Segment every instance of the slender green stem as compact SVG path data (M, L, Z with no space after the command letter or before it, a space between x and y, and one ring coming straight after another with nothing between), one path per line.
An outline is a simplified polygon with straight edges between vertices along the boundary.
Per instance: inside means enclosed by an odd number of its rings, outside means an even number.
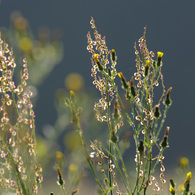
M110 187L112 187L112 178L110 169L111 167L110 163L108 163L108 171L109 183ZM112 154L112 144L110 140L109 149L109 154L108 158L110 159L111 158L110 154ZM111 188L110 195L111 194L112 195L113 193Z
M129 190L124 177L120 169L118 162L116 158L116 153L115 151L113 159L117 169L124 185L128 193L131 194L131 186L128 175L127 174L126 167L125 169L124 163L121 152L120 153L120 148L119 150L117 142L115 145L115 149L116 147L117 149L118 147L117 151L119 155L119 157L122 163L123 167L123 171L125 174L126 179L128 183L130 190Z
M131 186L128 174L127 175L127 170L125 164L121 153L117 143L115 144L119 157L122 164L123 170L124 173L129 186L131 193L132 191Z
M149 162L148 169L147 173L148 171L148 178L146 182L146 185L144 189L144 193L146 193L146 192L148 185L151 175L152 170L151 172L152 160L152 146L148 149L149 151L148 150L149 154L149 158L148 160Z
M157 139L159 135L164 124L166 117L169 106L166 106L163 116L162 121L161 119L161 123L156 135L156 138ZM158 140L155 140L155 142L156 141Z
M76 111L75 106L73 102L71 102L70 108L74 119L74 117L76 117L74 121L73 119L73 122L76 126L80 137L81 143L83 147L84 152L86 157L86 159L93 174L100 188L105 195L106 193L99 179L98 180L98 176L97 176L93 166L87 150L84 139L83 135L83 131L82 131L79 119L77 115L76 116Z
M109 135L110 133L110 137L109 150L109 154L112 154L112 140L111 142L112 131L115 131L113 130L112 129L110 119L110 107L109 94L108 89L109 91L108 86L108 77L106 77L106 89L107 103L108 107L107 108L108 126L110 131ZM111 166L109 162L108 165L108 170L109 184L111 188L112 186L112 178L110 170ZM113 194L112 189L111 189L110 193L111 195ZM111 156L109 155L108 157L110 161Z

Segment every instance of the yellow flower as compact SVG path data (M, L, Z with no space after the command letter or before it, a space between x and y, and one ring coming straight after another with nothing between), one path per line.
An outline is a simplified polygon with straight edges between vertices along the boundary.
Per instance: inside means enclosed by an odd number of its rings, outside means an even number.
M190 182L192 174L191 172L188 172L186 178L186 182Z
M27 37L22 37L19 42L19 48L24 52L28 52L32 49L33 45L31 39Z
M150 60L147 60L146 63L146 67L148 67L149 69L150 64Z
M94 54L94 59L97 64L99 61L98 56L99 58L99 54Z
M73 90L70 91L70 96L73 97L75 96L73 95L75 95Z
M59 151L57 151L56 154L56 158L59 162L60 161L63 159L63 153Z
M72 173L74 173L78 171L78 166L75 164L70 164L69 167L69 171Z
M188 166L189 164L189 159L186 157L182 157L181 159L180 157L179 163L182 168L184 168Z
M82 89L84 84L84 80L82 76L80 74L76 73L72 73L68 75L65 79L65 85L67 89L77 91Z
M123 73L122 72L118 72L120 73L117 73L120 78L124 77L123 76Z
M178 190L181 192L185 191L184 190L184 185L182 184L178 186Z
M174 187L170 187L169 190L171 192L175 192L175 191Z
M115 61L116 59L116 53L114 49L111 50L112 56L112 60Z
M161 57L165 54L162 52L158 51L157 54L158 58L163 58Z

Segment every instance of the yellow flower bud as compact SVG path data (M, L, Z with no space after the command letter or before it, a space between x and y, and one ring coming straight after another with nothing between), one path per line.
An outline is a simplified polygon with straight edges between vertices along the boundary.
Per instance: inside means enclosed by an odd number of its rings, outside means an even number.
M120 78L124 77L123 76L123 73L122 72L118 72L120 73L117 73Z
M149 67L150 65L150 60L147 60L146 63L146 67Z
M116 53L114 49L111 50L112 56L112 60L115 61L116 59Z
M158 51L157 54L158 58L163 58L161 57L165 54L162 52Z
M94 59L96 63L97 64L100 71L103 71L103 67L100 62L98 58L99 54L94 54Z
M165 54L161 52L157 52L157 65L158 67L162 65L161 64L162 56Z
M175 192L175 189L172 187L170 187L169 190L171 192Z
M97 64L99 61L98 56L99 58L99 54L94 54L94 59Z
M70 91L70 96L73 97L75 96L73 95L75 95L73 90Z
M148 60L146 61L145 70L145 76L149 76L148 75L150 64L150 60Z
M192 174L193 173L189 172L187 173L186 182L190 182Z

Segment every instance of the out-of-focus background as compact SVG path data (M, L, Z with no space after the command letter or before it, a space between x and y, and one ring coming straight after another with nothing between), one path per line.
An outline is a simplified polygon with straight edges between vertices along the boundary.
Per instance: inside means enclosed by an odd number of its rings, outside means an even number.
M86 49L87 43L86 33L90 30L90 20L92 15L100 33L106 36L107 45L109 49L115 48L118 59L117 70L124 72L126 78L130 79L135 70L135 64L134 43L142 36L145 26L147 26L147 31L146 36L148 48L156 53L158 51L164 52L163 61L163 72L166 89L173 86L172 95L173 104L167 115L166 125L170 126L169 144L170 146L165 153L165 164L171 169L177 165L177 160L182 156L188 157L193 165L195 155L194 151L195 145L195 130L194 126L195 114L194 115L195 103L194 99L195 93L194 87L195 81L195 41L194 37L195 33L195 1L191 0L187 1L179 0L167 0L161 1L153 0L143 1L145 0L134 1L126 0L122 1L112 0L100 1L86 0L55 0L30 1L22 0L0 0L0 27L3 35L8 38L13 45L20 56L28 55L29 66L32 65L30 81L35 94L38 93L34 99L35 105L37 132L41 135L51 137L55 134L55 129L68 125L69 118L64 119L59 117L65 111L60 107L64 102L61 98L71 87L71 83L77 79L81 85L76 87L85 108L86 120L93 116L93 111L89 112L87 109L88 104L92 105L95 100L94 94L98 94L94 88L90 74L91 63L90 59L90 55ZM58 140L60 146L61 145L74 137L70 132L64 140ZM95 131L98 127L99 123L94 121L97 127L88 126L88 130ZM87 94L91 97L89 102L85 101ZM44 68L36 68L42 64ZM20 39L25 34L26 39ZM12 40L8 37L16 37ZM21 59L17 59L19 64ZM85 133L87 137L89 133Z

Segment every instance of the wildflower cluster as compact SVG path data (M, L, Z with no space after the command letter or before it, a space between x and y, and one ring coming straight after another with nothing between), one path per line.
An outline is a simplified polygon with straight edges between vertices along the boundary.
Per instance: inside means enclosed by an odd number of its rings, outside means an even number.
M90 150L86 146L80 121L81 108L77 108L75 94L71 89L70 94L70 98L65 98L65 104L69 107L72 114L72 122L76 125L83 149L86 160L99 186L100 193L105 195L121 194L136 195L149 193L152 194L158 194L164 190L163 186L166 182L165 176L164 155L164 151L169 145L168 140L170 127L164 125L168 110L172 103L171 96L172 86L167 90L164 84L162 70L164 53L158 50L156 58L153 51L149 51L147 47L145 33L146 35L146 27L143 35L138 41L138 49L136 42L134 47L135 53L136 71L130 79L126 79L123 73L116 70L117 58L115 50L109 50L106 44L105 36L102 38L95 25L93 17L89 23L94 31L94 40L88 31L87 36L88 43L87 49L91 55L91 64L92 62L91 74L95 87L100 91L101 97L94 105L94 110L98 121L107 123L109 139L107 143L97 140L91 141ZM192 173L188 171L185 181L177 190L174 182L171 178L169 191L171 195L176 195L179 190L183 195L194 194L190 189ZM134 167L128 164L124 160L124 150L128 148L132 131L135 144L135 176L130 175L133 171ZM181 172L185 172L189 166L189 161L187 157L182 157L179 162ZM117 77L121 82L124 94L118 92L118 87L116 82ZM121 136L123 130L122 126L128 123L130 127L130 131L123 132L123 136Z
M118 121L117 125L116 126L116 130L117 130L122 126L123 126L122 116L120 110L120 104L118 104L118 98L115 92L117 89L114 81L117 75L117 72L115 67L117 63L117 61L116 63L117 58L115 50L109 51L106 45L106 42L105 37L102 38L97 29L92 18L90 24L91 22L92 27L94 30L94 34L95 40L92 40L90 32L89 31L87 35L88 43L87 50L92 54L91 63L92 61L91 75L94 79L93 83L96 87L101 93L102 98L98 100L100 101L96 103L95 102L94 109L96 112L96 119L101 122L105 121L109 123L110 123L111 118L110 113L110 108L112 103L115 102L115 116L113 117L117 117Z
M19 194L32 194L38 192L38 185L43 181L42 174L42 170L41 165L37 164L36 155L35 123L34 119L35 115L33 110L33 106L30 99L33 94L28 90L27 81L29 76L26 59L23 60L23 68L20 75L20 82L17 86L13 78L16 65L12 50L9 49L7 44L0 38L0 96L1 100L0 105L0 152L1 156L0 158L1 176L0 181L1 191L6 190L12 190Z
M117 58L115 50L109 50L106 45L105 37L102 38L98 31L92 18L90 22L93 30L94 28L94 40L93 40L89 31L87 35L88 43L87 49L92 55L91 60L92 64L91 75L94 79L93 83L101 93L101 97L98 103L95 103L94 108L97 120L101 122L106 121L108 124L110 139L109 148L103 147L99 141L92 142L91 147L93 150L92 155L99 159L104 158L108 159L107 166L108 175L105 175L105 169L100 169L108 183L104 189L103 184L99 184L104 193L108 191L113 194L113 189L115 186L116 180L109 162L112 161L117 170L120 175L127 193L128 194L139 194L142 192L146 193L148 186L152 185L153 191L161 191L163 185L166 181L164 177L165 168L163 164L164 155L163 154L164 149L168 147L168 136L170 127L166 127L164 137L160 139L159 135L163 128L167 112L172 102L170 98L171 87L166 92L163 79L162 68L162 58L164 54L161 52L157 52L157 58L154 59L155 55L153 51L148 50L145 36L146 28L143 35L139 40L139 51L135 43L135 51L136 57L135 61L137 70L128 82L122 72L117 72L116 68ZM121 133L118 131L123 124L124 117L121 116L123 111L133 132L136 149L135 164L136 162L136 173L137 171L134 188L133 186L124 162L123 157L118 142ZM118 88L116 85L116 80L118 74L124 90L126 99L129 103L129 108L127 108L127 103L121 98L121 94L118 93ZM159 86L161 83L162 93L158 101L155 97L155 88ZM160 185L158 179L154 176L154 172L158 164L160 164ZM120 194L119 186L117 185L116 193ZM102 160L98 160L98 164L102 164ZM122 168L120 167L120 163L122 164Z

